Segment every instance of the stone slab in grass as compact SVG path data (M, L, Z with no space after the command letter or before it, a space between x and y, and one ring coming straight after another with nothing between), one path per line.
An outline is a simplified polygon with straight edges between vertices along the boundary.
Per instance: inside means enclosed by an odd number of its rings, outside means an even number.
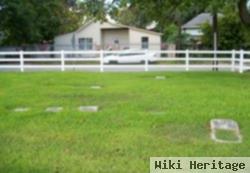
M47 107L45 111L47 112L51 112L55 113L60 112L63 110L63 107L48 107L48 109Z
M158 80L165 80L167 78L164 76L156 76L155 79Z
M14 111L15 112L26 112L30 110L29 108L25 107L17 107L19 108L15 108Z
M98 85L93 85L95 86L91 86L90 88L96 90L100 90L102 87Z
M211 139L216 142L221 143L241 143L242 141L242 135L241 137L239 126L237 122L233 120L227 119L213 119L210 121L211 131Z
M79 109L80 112L98 112L99 108L98 106L80 106Z

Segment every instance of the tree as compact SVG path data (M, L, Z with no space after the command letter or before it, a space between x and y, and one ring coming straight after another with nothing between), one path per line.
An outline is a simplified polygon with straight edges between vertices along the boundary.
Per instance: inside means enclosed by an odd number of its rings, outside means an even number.
M136 6L140 12L140 13L146 15L144 16L152 21L156 21L158 24L158 31L163 32L165 36L163 37L166 38L166 34L168 34L170 30L171 31L176 32L176 31L166 29L166 27L171 26L175 26L177 29L177 35L175 38L175 41L179 49L181 46L182 31L181 28L184 23L195 15L202 11L203 10L200 1L196 0L158 0L157 1L153 0L123 0L123 5ZM174 34L176 33L171 33Z
M115 5L118 3L120 3L120 0L108 0L110 1L104 0L79 0L78 2L78 6L79 4L81 10L84 11L84 16L93 19L101 21L105 21L107 16Z
M52 0L48 1L26 0L1 0L0 3L1 8L0 13L0 31L3 32L4 36L3 44L8 45L20 45L27 44L40 43L46 41L51 41L54 37L60 33L67 32L74 29L78 26L80 19L79 15L74 11L70 10L70 7L66 0Z
M110 15L111 15L113 19L120 23L127 25L143 28L144 28L147 26L152 23L152 21L145 13L145 11L141 11L140 8L139 9L137 5L133 5L135 6L123 6L121 9L119 6L115 8L112 8L111 12L110 10Z
M240 0L239 5L240 15L241 19L243 22L244 23L248 25L250 25L250 0Z
M218 43L218 48L221 49L236 49L245 48L249 47L249 37L250 33L248 28L241 22L239 14L239 10L237 6L237 1L228 1L228 3L222 4L219 5L223 5L221 9L216 9L223 13L223 17L218 20L218 31L217 31L219 36ZM203 30L204 36L202 37L202 41L207 48L212 48L213 43L211 41L211 36L213 35L213 31L210 25L208 24L207 24L203 26ZM223 1L221 0L221 4Z
M250 34L249 30L243 25L239 18L238 13L233 13L226 15L218 20L218 23L220 39L218 41L219 49L225 50L240 49L249 48L249 44ZM202 38L202 41L204 45L208 48L212 48L213 44L213 43L211 39L211 35L213 31L210 25L207 23L202 27L203 29L202 30L204 34Z
M99 20L105 20L106 16L106 13L107 7L105 3L105 0L84 0L79 3L80 7L81 10L85 11L85 16L90 16L90 18L93 18Z
M211 35L211 36L213 39L213 49L216 50L218 49L218 17L218 13L222 11L226 6L235 6L237 5L237 1L233 0L209 0L211 1L206 1L205 6L206 6L208 11L212 14L213 18L213 31Z
M213 31L210 37L214 39L214 49L217 49L218 31L217 23L218 19L218 13L222 12L227 5L237 7L238 0L211 0L207 1L195 0L121 0L125 5L124 1L131 6L136 5L140 10L142 12L148 17L152 20L157 21L159 25L159 31L163 32L166 31L170 31L166 27L175 25L177 29L178 33L175 41L177 45L177 47L181 48L182 36L182 32L181 27L185 22L194 17L199 13L206 11L210 12L213 16ZM167 38L166 33L164 37ZM174 35L176 31L172 30L174 31Z

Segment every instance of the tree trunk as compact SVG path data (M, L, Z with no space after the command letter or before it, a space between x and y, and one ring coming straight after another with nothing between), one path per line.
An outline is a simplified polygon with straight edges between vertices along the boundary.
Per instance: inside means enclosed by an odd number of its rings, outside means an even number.
M182 32L182 26L179 22L177 25L178 25L178 33L176 43L176 48L177 50L181 49L182 43L182 38L181 40Z

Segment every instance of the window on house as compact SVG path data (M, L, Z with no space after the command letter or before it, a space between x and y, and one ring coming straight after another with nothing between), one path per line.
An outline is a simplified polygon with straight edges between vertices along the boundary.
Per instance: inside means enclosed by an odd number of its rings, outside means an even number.
M114 39L114 44L119 44L119 40L117 38L115 41Z
M149 47L149 38L147 37L142 37L141 41L142 47L142 49L148 49Z
M82 50L92 50L93 48L93 39L91 38L80 38L79 41L79 49Z

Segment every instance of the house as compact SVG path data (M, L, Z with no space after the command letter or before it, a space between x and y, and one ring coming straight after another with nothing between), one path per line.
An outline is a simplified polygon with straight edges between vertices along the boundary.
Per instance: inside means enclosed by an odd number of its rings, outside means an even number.
M201 13L192 19L182 26L182 33L188 35L188 39L186 45L187 48L192 49L200 49L204 48L202 43L201 38L203 35L202 29L202 25L203 25L207 23L211 25L213 24L213 17L211 13ZM222 14L218 14L218 17L223 17L223 15Z
M208 23L211 25L212 25L213 19L213 17L211 13L202 13L198 15L192 19L182 26L182 32L187 34L193 37L201 37L203 35L201 27L203 24ZM220 14L217 16L221 17L224 15Z
M193 37L199 37L203 35L202 31L201 30L201 26L206 23L208 23L212 24L212 15L209 13L202 13L192 19L182 26L182 32L187 34Z
M58 36L54 40L54 44L55 50L98 50L102 49L107 50L135 49L137 50L141 49L160 50L161 48L161 33L156 32L125 25L124 25L109 21L108 22L90 21L84 25L74 32Z

